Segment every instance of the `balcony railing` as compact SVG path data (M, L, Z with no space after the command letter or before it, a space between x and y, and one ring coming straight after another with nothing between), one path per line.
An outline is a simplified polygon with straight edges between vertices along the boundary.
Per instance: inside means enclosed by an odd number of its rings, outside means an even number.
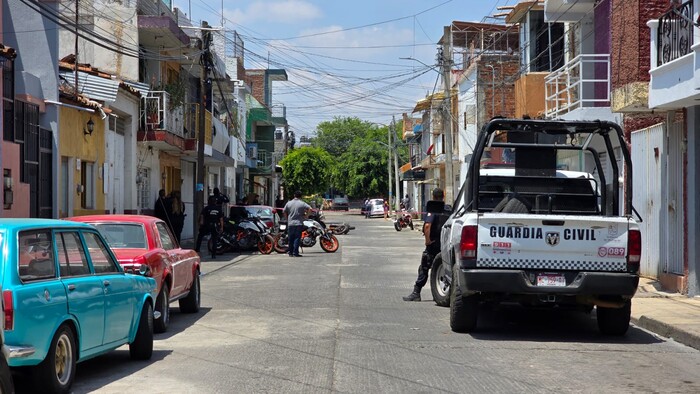
M657 67L690 53L693 42L693 1L689 0L679 5L674 5L672 9L667 12L659 18L657 41Z
M610 54L587 54L577 56L559 69L545 76L545 102L546 116L550 118L560 116L578 108L587 107L610 107Z
M146 131L164 130L184 138L183 127L183 107L179 106L175 108L170 108L170 95L164 91L151 91L144 97L142 97L141 110L141 117Z

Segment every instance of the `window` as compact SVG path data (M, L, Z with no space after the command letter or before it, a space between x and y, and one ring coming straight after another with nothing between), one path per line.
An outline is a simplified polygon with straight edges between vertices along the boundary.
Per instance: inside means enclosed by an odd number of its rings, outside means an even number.
M167 250L171 250L176 248L176 244L173 240L167 227L164 222L159 222L156 224L163 249Z
M90 232L83 232L88 251L95 273L99 274L104 273L119 272L115 261L113 261L108 251L107 247L96 233Z
M61 277L70 277L90 274L90 271L85 252L77 232L62 232L57 234L56 240L58 255L58 259Z
M82 161L81 164L81 183L83 190L81 194L81 207L84 209L90 209L94 208L95 191L95 187L94 172L95 167L94 163L90 162Z
M147 241L143 226L139 224L115 223L100 223L95 225L95 226L105 239L111 248L132 248L147 249Z
M149 169L145 168L139 168L137 177L138 185L138 206L142 208L151 208L150 186Z
M3 139L7 141L14 141L14 120L15 116L14 111L14 61L13 61L7 59L2 61L3 81Z
M19 233L19 266L20 278L23 282L51 278L56 278L56 270L52 245L52 238L50 230L41 230L39 231L28 231Z

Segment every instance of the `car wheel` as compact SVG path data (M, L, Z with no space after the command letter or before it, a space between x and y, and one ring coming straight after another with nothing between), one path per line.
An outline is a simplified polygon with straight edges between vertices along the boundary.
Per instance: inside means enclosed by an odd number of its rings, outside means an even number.
M457 284L457 274L458 270L456 267L451 271L453 272L450 296L450 324L452 331L459 333L468 333L474 330L477 322L478 308L478 300L476 295L466 296L463 295L461 289Z
M155 310L160 313L160 317L158 319L154 319L154 333L161 333L166 332L169 324L170 314L170 308L169 289L167 283L164 283L160 292L157 299L156 304Z
M445 276L446 271L440 253L434 259L432 264L430 278L431 290L433 299L438 306L446 307L450 305L450 287L446 277Z
M34 370L34 382L39 392L44 392L67 393L72 384L75 374L77 356L76 351L76 347L73 330L67 325L63 324L58 329L52 341L46 357Z
M133 342L129 344L130 357L134 360L147 360L151 358L153 350L153 329L154 325L153 312L153 308L150 302L146 301L142 309L136 335Z
M622 308L608 308L597 306L596 309L598 326L601 333L605 335L618 336L625 335L629 328L631 309L631 300L627 300Z
M0 393L5 394L11 394L15 392L14 387L13 380L11 374L10 369L4 356L0 354Z
M200 308L201 299L200 276L197 270L192 285L189 292L187 296L179 301L180 310L185 313L197 313Z

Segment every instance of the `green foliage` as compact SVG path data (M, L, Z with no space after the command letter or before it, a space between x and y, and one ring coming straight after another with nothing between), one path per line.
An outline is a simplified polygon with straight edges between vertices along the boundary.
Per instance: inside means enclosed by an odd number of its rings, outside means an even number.
M364 135L353 140L346 152L341 155L333 175L334 186L352 196L360 197L386 195L388 190L388 183L387 167L388 151L387 147L378 141L385 142L388 129L372 127L367 129Z
M322 148L328 152L332 157L337 158L347 151L354 140L363 137L373 124L361 120L355 117L349 118L336 117L333 121L327 122L322 122L317 125L316 136L313 142L314 146Z
M331 175L334 167L334 162L328 152L320 148L312 147L305 147L293 150L279 163L283 170L282 174L285 180L287 190L291 193L299 189L305 195L321 193L329 187Z

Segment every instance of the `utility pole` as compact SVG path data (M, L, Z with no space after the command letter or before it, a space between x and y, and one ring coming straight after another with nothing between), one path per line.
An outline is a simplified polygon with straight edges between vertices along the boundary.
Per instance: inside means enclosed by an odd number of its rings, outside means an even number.
M440 58L440 62L443 68L443 77L445 93L445 98L443 102L443 127L445 138L445 199L446 203L452 204L454 195L453 155L452 123L451 108L451 66L452 62L451 55L452 39L450 26L444 26L444 37L442 51Z
M396 144L392 147L394 158L394 164L395 186L395 196L394 207L398 207L401 198L399 182L399 168L398 161L397 148ZM395 124L395 118L396 117L392 116L392 137L396 139Z
M74 94L74 98L77 103L78 101L78 97L79 93L78 88L79 73L78 66L78 54L79 38L78 34L79 18L79 0L76 0L75 11L75 49L74 47L75 55L75 77Z
M389 210L389 214L391 214L391 210L392 206L391 207L392 197L392 185L391 162L391 158L392 154L391 149L391 136L393 129L393 125L389 125L388 130L388 156L387 160L388 182L388 191L389 189L388 198Z
M208 70L210 63L210 42L211 34L207 21L201 22L202 52L200 59L200 100L198 118L197 151L196 178L194 205L193 233L197 238L199 229L199 218L204 205L204 182L205 178L204 169L205 122L205 114L207 99L207 88Z

